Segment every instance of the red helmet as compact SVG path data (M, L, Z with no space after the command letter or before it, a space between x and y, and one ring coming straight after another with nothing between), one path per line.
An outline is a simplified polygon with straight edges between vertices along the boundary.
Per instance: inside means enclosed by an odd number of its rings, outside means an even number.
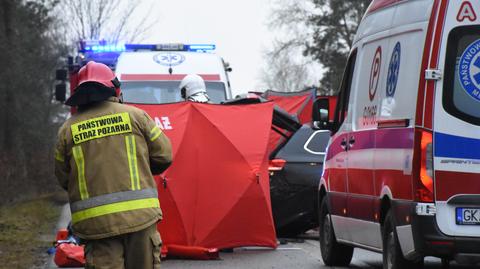
M105 100L112 96L119 97L121 92L120 87L120 83L111 69L103 63L97 63L93 61L89 61L86 65L81 68L78 73L78 80L77 85L73 91L73 93L64 104L72 106L82 105Z

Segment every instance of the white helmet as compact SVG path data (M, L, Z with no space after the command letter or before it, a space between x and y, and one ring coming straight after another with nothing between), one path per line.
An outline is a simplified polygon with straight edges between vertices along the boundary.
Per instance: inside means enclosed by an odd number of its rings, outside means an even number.
M179 86L183 98L189 101L200 102L209 102L209 98L207 94L206 87L204 80L198 75L194 74L190 74L185 76L181 82Z

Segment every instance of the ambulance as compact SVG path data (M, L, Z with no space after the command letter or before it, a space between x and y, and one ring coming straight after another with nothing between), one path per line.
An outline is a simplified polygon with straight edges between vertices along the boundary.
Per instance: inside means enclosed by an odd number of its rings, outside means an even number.
M217 47L213 44L109 44L105 41L91 40L79 42L78 55L69 59L68 65L70 85L76 85L76 76L77 70L89 61L94 61L106 64L114 71L121 82L122 93L124 102L132 104L163 104L183 101L178 87L182 79L189 74L199 74L205 81L208 95L213 103L219 103L232 98L232 92L228 75L232 69L221 57L214 52ZM61 91L57 96L62 97Z
M421 268L425 256L441 257L443 265L447 267L452 259L461 264L479 264L480 257L480 1L468 0L373 0L359 26L345 71L334 116L334 123L329 126L331 136L326 153L325 164L319 187L320 248L324 263L331 266L349 265L355 247L383 253L383 268ZM325 113L326 109L320 109L317 113Z

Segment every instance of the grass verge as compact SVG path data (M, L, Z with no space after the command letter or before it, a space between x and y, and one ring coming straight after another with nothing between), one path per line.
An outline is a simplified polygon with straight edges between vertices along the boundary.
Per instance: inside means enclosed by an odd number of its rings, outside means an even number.
M54 240L53 232L60 213L61 207L65 202L62 194L52 194L38 199L7 205L0 206L0 269L7 269L16 268L21 269L42 268L46 258L46 252Z

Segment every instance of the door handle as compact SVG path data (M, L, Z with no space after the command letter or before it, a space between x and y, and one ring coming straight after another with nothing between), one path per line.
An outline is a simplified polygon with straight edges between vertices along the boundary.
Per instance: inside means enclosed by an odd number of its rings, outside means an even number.
M347 146L347 142L346 138L343 138L340 144L342 148L342 149L347 150L348 149Z
M349 139L349 146L352 147L355 143L355 137L353 136L352 135Z

